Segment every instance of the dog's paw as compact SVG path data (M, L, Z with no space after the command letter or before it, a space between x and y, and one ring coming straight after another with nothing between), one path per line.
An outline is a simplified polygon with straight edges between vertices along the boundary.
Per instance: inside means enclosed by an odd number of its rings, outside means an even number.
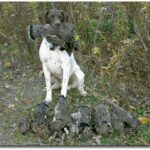
M86 91L84 91L80 94L85 97L86 96L88 95Z
M67 106L66 99L63 95L60 95L58 98L58 102L55 108L55 110L60 111L66 109Z
M48 104L49 105L52 101L52 99L50 99L50 96L46 96L45 101L44 99L44 103Z

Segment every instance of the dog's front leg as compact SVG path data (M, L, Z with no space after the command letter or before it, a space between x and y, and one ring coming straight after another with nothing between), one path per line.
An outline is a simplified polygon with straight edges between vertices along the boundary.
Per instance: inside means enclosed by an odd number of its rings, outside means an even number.
M63 95L65 98L67 94L67 89L69 80L70 68L70 63L69 62L65 62L62 64L63 74L63 78L62 82L61 95Z
M46 94L45 103L48 104L52 101L52 95L51 82L51 75L46 65L43 63L42 66L43 66L43 70L45 79L46 87Z

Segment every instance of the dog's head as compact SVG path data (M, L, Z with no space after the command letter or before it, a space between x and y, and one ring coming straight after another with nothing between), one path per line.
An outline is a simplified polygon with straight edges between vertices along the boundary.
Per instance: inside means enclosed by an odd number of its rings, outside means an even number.
M68 15L62 10L61 10L54 9L50 10L43 12L39 15L39 18L42 24L49 24L53 27L57 27L64 22L67 22L68 20Z

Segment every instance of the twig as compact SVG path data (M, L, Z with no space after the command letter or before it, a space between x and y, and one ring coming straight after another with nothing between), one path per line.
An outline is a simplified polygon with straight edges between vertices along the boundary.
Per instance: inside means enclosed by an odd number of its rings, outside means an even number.
M98 34L98 29L100 25L101 15L100 13L99 17L99 21L98 21L96 29L97 29L95 32L94 38L93 43L94 41L94 46L96 46L96 41Z
M145 50L146 51L148 51L148 48L147 48L141 35L137 25L135 23L134 28L135 26L135 31L137 35L140 39L140 40L142 43Z
M51 3L53 9L56 9L56 6L54 2Z
M145 33L146 31L148 41L150 41L150 35L148 31L146 26L144 24Z

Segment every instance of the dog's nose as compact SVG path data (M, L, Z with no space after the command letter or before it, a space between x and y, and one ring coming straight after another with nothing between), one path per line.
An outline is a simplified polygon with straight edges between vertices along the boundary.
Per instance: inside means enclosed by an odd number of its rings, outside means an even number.
M55 20L55 25L60 25L61 23L62 22L58 19Z

